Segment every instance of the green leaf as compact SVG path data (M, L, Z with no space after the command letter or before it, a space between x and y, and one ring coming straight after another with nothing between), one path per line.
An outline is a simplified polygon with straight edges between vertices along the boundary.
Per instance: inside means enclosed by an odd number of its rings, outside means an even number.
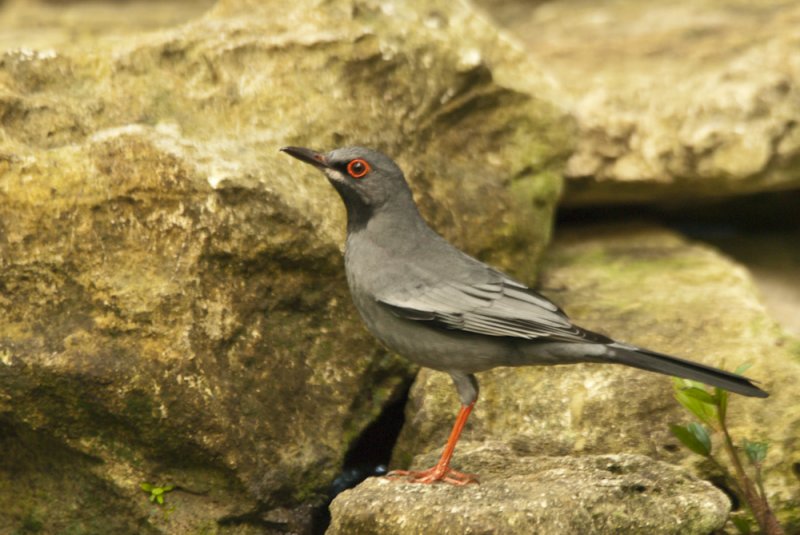
M164 499L163 495L160 494L156 496L156 501L157 499L158 504L163 505L164 503Z
M151 502L155 502L156 496L155 494L151 494L149 498L149 499Z
M742 443L743 448L750 462L754 464L760 464L765 460L769 444L766 442L752 442L746 439Z
M745 362L737 367L734 371L733 373L738 375L742 375L745 372L751 367L752 367L752 363L749 363Z
M704 389L705 385L700 382L688 379L678 378L673 378L676 385L683 389L690 388L695 388Z
M706 424L712 427L717 427L718 413L716 404L711 404L696 398L702 395L695 391L707 392L698 386L697 382L678 379L674 381L674 395L677 401L688 411L701 421ZM694 397L686 392L694 392Z
M707 430L703 425L693 422L688 424L687 428L703 446L707 453L706 455L710 455L712 447L711 443L710 436Z
M174 490L174 485L167 485L163 487L163 491L166 493L167 492L172 492L170 491Z
M709 456L711 451L710 440L707 433L701 425L693 423L688 426L683 426L675 424L670 424L670 429L673 435L685 446L693 452L703 456ZM693 426L702 429L699 433Z
M687 396L701 402L709 404L715 406L717 405L717 400L714 396L710 394L704 389L692 387L682 389L682 392Z
M743 535L749 535L753 532L750 524L747 518L740 516L731 516L730 519L738 531Z
M151 491L153 487L151 484L144 482L146 483L141 483L140 486L141 489L146 492L151 492Z

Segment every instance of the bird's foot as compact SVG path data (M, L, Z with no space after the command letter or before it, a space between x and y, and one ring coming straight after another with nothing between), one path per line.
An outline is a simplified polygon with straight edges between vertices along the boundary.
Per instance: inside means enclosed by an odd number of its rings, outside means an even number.
M473 483L480 484L477 475L464 473L452 469L447 466L437 465L429 469L420 471L395 470L388 473L386 477L393 480L403 479L412 483L430 484L438 482L443 482L458 486L462 486Z

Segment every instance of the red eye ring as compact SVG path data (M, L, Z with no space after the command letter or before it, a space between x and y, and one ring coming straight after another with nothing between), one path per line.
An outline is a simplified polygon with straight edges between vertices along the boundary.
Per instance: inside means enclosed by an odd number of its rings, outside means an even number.
M366 160L358 158L353 160L348 163L347 167L347 171L350 176L357 179L361 178L371 171L371 167Z

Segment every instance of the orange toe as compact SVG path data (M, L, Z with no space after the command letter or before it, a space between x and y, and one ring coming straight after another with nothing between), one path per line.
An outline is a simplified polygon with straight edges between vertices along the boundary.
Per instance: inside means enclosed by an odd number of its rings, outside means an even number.
M441 466L437 465L429 469L420 471L396 470L387 474L386 477L393 480L403 479L411 483L430 484L442 482L458 486L462 486L473 483L480 484L477 475L463 473L452 469L446 466Z

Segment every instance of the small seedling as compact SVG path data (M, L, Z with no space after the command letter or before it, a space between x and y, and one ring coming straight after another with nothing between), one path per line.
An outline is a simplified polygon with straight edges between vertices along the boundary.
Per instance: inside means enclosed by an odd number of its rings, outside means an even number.
M145 492L149 494L149 499L151 503L155 503L159 505L164 505L165 498L165 494L174 490L174 485L155 485L145 482L140 484L140 488Z
M687 448L711 461L723 474L746 505L762 532L768 535L783 535L784 533L768 503L762 479L762 465L767 455L768 443L744 440L740 448L736 448L727 427L727 416L729 393L719 387L709 391L699 382L675 378L674 383L676 400L699 421L683 425L671 424L670 429L673 435ZM714 454L711 436L712 431L721 435L723 447L733 468L733 474L723 466ZM733 523L742 534L750 533L750 524L744 517L732 518ZM743 451L753 471L754 478L748 476L739 451ZM742 365L733 373L742 374L750 365Z

